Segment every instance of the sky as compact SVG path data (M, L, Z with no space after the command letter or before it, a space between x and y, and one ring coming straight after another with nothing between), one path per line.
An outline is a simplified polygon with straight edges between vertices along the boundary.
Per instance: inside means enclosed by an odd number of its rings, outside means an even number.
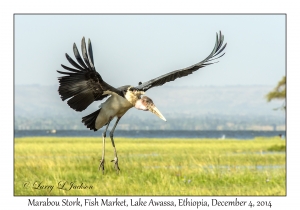
M71 67L65 57L66 52L73 58L73 43L75 42L80 50L82 37L91 38L96 69L105 81L113 86L118 87L124 85L137 85L139 81L144 82L169 72L192 65L202 60L209 55L214 46L217 32L221 30L227 44L225 56L219 59L218 63L203 68L193 74L165 85L173 86L203 86L248 85L270 85L275 86L280 79L286 74L286 15L281 15L14 15L14 85L23 85L35 84L44 85L58 85L57 77L61 76L55 70L63 70L61 63Z

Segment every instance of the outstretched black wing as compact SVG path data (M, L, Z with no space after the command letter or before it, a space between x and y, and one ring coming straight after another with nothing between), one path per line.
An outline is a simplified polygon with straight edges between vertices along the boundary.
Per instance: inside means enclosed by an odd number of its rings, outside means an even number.
M109 95L104 93L104 91L108 91L116 93L123 97L123 92L119 88L117 89L111 86L104 81L100 75L96 70L94 66L92 47L90 40L88 42L88 52L86 48L85 38L83 36L81 44L82 54L82 58L79 53L79 52L75 43L74 42L73 49L74 53L77 63L66 53L66 58L75 69L66 66L62 64L61 66L70 72L56 71L67 76L63 76L58 78L60 85L58 91L63 101L68 99L68 105L72 108L77 111L81 111L86 109L90 104L96 100L101 100Z
M221 34L221 30L218 38L218 34L217 33L215 46L214 48L210 55L202 61L199 62L193 65L186 68L173 71L156 78L143 83L135 87L137 89L142 91L146 91L151 88L156 86L160 86L166 83L167 82L174 81L175 79L183 77L193 73L195 71L208 65L215 63L216 62L211 62L211 61L216 59L222 57L225 53L216 58L216 56L220 54L225 48L227 44L223 45L224 37L225 36Z

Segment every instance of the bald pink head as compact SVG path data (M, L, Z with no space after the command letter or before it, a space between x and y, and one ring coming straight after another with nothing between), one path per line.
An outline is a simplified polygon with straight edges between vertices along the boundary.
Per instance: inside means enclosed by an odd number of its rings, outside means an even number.
M142 96L135 104L135 108L140 109L138 110L149 111L153 113L159 117L163 120L166 121L166 119L164 117L156 107L153 102L150 98L146 96Z

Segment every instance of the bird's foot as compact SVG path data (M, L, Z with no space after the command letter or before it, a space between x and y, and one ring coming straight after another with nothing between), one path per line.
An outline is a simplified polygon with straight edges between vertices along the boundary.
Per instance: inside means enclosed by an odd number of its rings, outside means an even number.
M119 166L118 165L118 157L115 157L113 161L112 159L111 162L114 162L114 167L117 172L117 174L120 170Z
M100 162L99 167L98 169L103 171L102 172L104 175L104 161L105 163L104 158L102 158Z

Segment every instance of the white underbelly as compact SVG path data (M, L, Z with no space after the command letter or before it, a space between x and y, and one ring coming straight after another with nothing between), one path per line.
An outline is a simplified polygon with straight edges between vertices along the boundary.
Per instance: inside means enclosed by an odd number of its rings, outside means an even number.
M96 120L95 125L96 129L100 129L102 127L108 122L110 118L118 117L122 117L129 109L133 107L133 105L132 104L128 102L128 100L116 94L112 94L110 98L108 98L105 102L101 104L101 109L99 114Z

